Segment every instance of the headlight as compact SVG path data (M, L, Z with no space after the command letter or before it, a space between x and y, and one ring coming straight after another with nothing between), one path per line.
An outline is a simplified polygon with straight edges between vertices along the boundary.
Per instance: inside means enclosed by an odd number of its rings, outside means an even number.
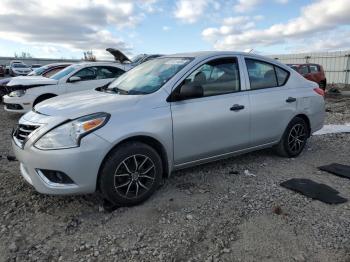
M35 147L42 150L63 149L78 147L80 143L81 138L88 134L105 125L108 121L110 115L106 113L96 113L94 114L85 116L71 121L67 123L61 125L53 129L45 134L35 143Z
M23 96L26 92L26 90L17 90L12 92L8 95L11 97L19 97Z

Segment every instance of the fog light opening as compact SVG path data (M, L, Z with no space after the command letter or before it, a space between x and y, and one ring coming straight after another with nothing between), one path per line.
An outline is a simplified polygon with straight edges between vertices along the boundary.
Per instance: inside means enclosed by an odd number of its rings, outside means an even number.
M50 183L61 184L75 184L73 180L67 175L64 173L60 171L51 170L37 169L39 175L43 176L49 181L46 181Z

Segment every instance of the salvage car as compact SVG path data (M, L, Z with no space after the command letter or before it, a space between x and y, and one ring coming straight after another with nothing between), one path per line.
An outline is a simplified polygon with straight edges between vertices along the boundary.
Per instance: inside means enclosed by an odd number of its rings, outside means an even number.
M127 206L138 204L150 197L158 187L162 179L169 176L172 171L264 148L274 147L279 154L286 157L296 157L302 152L309 136L314 132L322 128L325 115L324 93L315 83L307 80L289 67L269 58L247 53L225 52L201 52L164 56L144 63L132 69L114 81L105 89L98 89L56 97L35 106L33 111L27 113L20 120L12 135L12 144L14 152L20 164L20 171L24 179L39 192L47 194L84 194L99 191L113 204Z
M8 77L10 78L1 79L0 82L0 100L2 100L2 96L10 94L12 91L16 91L19 85L25 86L29 76L38 76L40 75L44 77L48 78L65 68L70 65L72 64L70 63L55 63L53 64L49 64L35 69L26 76L24 77L19 76L16 78L18 81L22 81L23 83L16 86L10 86L6 85L14 78Z
M313 64L307 63L309 64L288 64L288 66L289 66L309 80L317 83L321 89L326 90L327 82L327 81L324 70L322 66L318 64Z
M53 63L51 64L45 65L38 68L33 69L33 71L32 72L27 75L29 76L38 76L40 75L48 78L65 68L73 64L71 63Z
M103 86L111 82L125 72L125 66L117 63L95 62L76 64L69 66L48 78L41 76L35 76L23 78L13 78L6 86L14 91L3 97L4 107L6 111L15 112L26 112L32 110L33 106L45 100L62 94L74 92L91 89Z
M32 64L30 68L33 70L37 68L39 68L43 66L40 64Z

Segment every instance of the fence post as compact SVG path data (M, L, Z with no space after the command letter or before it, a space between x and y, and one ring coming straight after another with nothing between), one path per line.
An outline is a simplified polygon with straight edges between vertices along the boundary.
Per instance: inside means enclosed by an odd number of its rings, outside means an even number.
M306 56L305 58L306 60L307 65L308 64L311 57L312 56Z
M346 72L345 77L345 86L346 88L349 84L350 78L350 54L346 54L345 57L347 57L347 63L345 71Z

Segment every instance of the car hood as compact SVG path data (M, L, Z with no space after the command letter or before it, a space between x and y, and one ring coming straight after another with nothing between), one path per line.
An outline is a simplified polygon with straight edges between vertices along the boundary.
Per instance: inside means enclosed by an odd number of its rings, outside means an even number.
M55 97L36 105L34 110L40 114L51 116L57 116L64 117L67 119L73 119L82 116L94 113L101 112L111 113L115 111L122 110L127 110L139 101L140 96L136 95L122 95L111 93L107 93L99 91L94 90L85 91L72 93Z
M16 77L13 77L7 85L8 86L34 86L49 85L53 85L58 83L58 81L53 79L48 78L41 76L20 76Z
M10 80L13 78L4 78L6 79L1 79L0 82L0 86L6 85L9 81L10 83Z

